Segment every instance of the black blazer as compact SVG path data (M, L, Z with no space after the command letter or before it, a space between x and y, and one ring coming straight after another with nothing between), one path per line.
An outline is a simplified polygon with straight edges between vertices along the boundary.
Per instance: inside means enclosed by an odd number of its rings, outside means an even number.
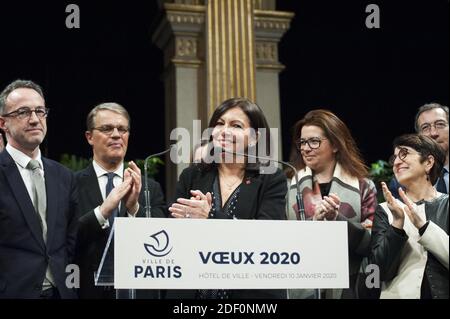
M238 203L236 209L236 217L239 219L265 219L282 220L286 219L285 212L285 199L287 191L287 183L285 175L278 168L275 174L259 174L259 169L252 169L245 172L244 180L241 186ZM218 173L216 168L207 171L203 170L197 165L193 165L183 170L180 176L176 188L176 194L173 203L178 198L191 198L190 190L199 190L204 193L212 191L214 180Z
M47 197L47 246L44 242L38 214L35 210L17 166L7 150L0 152L0 298L39 298L47 266L49 265L61 298L76 298L76 293L66 287L66 266L72 262L75 243L77 220L77 199L75 178L72 172L58 163L42 157L45 174L45 181Z
M76 262L80 268L80 282L79 297L92 299L112 297L115 294L105 293L104 287L99 287L94 285L94 272L98 269L101 259L108 237L110 229L102 229L94 213L94 209L103 203L103 200L95 171L92 163L85 169L76 173L76 177L79 194L79 210L80 214L79 225L76 249ZM148 181L151 198L151 207L152 217L166 217L166 208L162 191L160 185L150 178ZM139 217L145 217L144 204L145 206L144 191L143 186L138 201L140 206L136 216ZM125 204L122 202L119 217L126 217L127 215ZM152 297L147 295L145 297Z
M411 248L407 245L408 235L404 230L397 230L391 225L387 214L381 205L378 205L376 211L372 233L372 239L371 244L372 252L370 258L370 262L379 266L380 280L385 281L389 281L398 275L399 266L402 262L403 255L402 252ZM449 299L449 270L435 257L431 251L428 251L428 256L424 273L433 299ZM449 234L449 200L447 194L443 194L431 202L425 202L425 208L426 220L431 221L441 228L445 233ZM421 286L423 282L410 283L411 286L417 284ZM405 289L410 288L406 284Z
M237 203L235 215L237 219L257 219L280 220L286 219L285 210L285 199L287 191L287 183L286 178L282 171L278 169L275 174L260 174L258 169L246 171L239 195L239 199ZM212 190L214 180L218 173L216 168L207 171L203 170L197 165L192 165L184 170L181 174L177 184L176 193L174 201L178 198L191 198L190 190L199 190L205 193ZM232 290L229 293L231 299L251 299L255 298L276 299L282 299L287 298L287 294L286 290L261 290ZM196 291L192 290L168 290L166 296L169 299L182 298L191 299L195 298Z

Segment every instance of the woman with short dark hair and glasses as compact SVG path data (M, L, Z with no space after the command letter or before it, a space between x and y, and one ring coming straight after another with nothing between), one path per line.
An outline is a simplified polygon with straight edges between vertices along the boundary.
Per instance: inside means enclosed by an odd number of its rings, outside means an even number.
M375 185L367 178L368 172L353 138L347 126L334 114L327 110L319 109L308 112L305 117L296 123L293 130L293 144L290 161L298 170L298 178L302 195L306 219L320 221L347 221L348 227L350 289L325 291L324 298L356 298L354 288L362 259L370 253L370 230L377 202ZM287 212L289 219L300 219L299 210L295 201L296 190L295 179L290 174L291 181L289 189ZM299 291L290 291L290 298L313 298L313 291L301 290Z
M400 183L405 186L406 192L399 188L400 200L393 197L386 184L382 183L383 194L386 201L377 207L372 234L372 249L371 262L378 265L382 285L380 298L396 299L400 298L413 299L449 299L449 237L448 233L449 215L448 194L439 193L433 186L439 176L445 161L445 153L435 140L423 135L411 134L398 137L393 141L394 153L391 159L395 176Z

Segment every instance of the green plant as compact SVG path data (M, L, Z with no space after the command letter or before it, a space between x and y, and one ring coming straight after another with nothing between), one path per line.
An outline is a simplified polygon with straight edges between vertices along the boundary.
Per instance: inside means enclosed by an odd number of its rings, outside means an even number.
M159 157L155 157L148 160L148 168L147 166L148 173L148 177L154 177L159 171L159 166L163 166L164 165L164 161L162 161ZM142 175L144 175L144 166L145 160L141 159L134 160L136 164L141 170Z
M87 167L90 163L92 159L88 159L71 154L65 153L61 155L60 162L61 164L74 171L79 171ZM159 171L159 167L165 164L159 157L154 157L156 158L151 158L148 162L148 177L154 177ZM142 175L144 175L144 160L140 159L134 161L141 170ZM125 168L128 166L128 162L125 162Z
M383 160L379 160L376 162L371 164L370 170L369 173L370 177L373 181L374 182L377 189L377 198L379 203L384 202L384 198L381 189L381 182L385 182L388 184L393 177L393 173L392 166L387 163L387 162Z
M91 160L82 157L78 157L75 155L65 153L61 155L60 162L61 164L74 171L79 171L87 167L89 164Z

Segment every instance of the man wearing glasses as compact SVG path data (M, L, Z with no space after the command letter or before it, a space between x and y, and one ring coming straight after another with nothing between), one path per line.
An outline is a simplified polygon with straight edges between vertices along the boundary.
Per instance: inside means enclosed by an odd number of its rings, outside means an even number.
M75 292L66 286L66 266L72 262L75 244L77 217L77 202L75 178L71 172L58 163L42 157L39 147L45 137L47 130L46 119L49 111L46 107L43 93L41 87L31 81L17 80L6 87L0 95L0 127L6 135L7 144L4 151L0 153L0 298L33 298L52 299L77 297Z
M430 103L424 105L419 108L415 118L415 129L417 133L431 137L437 142L444 151L446 155L446 159L442 173L434 187L441 193L449 193L449 113L449 107L436 103ZM391 182L389 187L393 195L398 198L398 189L401 185L394 178Z
M95 286L94 274L98 269L115 217L145 217L144 208L145 203L141 172L135 163L131 161L125 170L124 160L130 135L130 117L125 108L116 103L103 103L93 108L87 116L87 130L85 134L88 143L92 146L93 154L93 161L87 168L77 173L77 183L79 191L79 204L81 216L77 241L76 258L77 263L80 267L80 284L79 297L85 299L113 299L117 297L126 298L126 292L119 292L123 295L117 296L115 291L110 287ZM152 217L165 217L165 205L162 190L157 182L149 179L149 186L151 197ZM144 297L154 297L150 293Z

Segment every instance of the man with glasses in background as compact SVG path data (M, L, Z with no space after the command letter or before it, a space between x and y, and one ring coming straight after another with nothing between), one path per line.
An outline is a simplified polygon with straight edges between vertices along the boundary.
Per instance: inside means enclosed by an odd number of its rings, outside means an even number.
M430 103L424 105L419 108L415 118L415 128L416 132L433 138L445 152L446 156L445 164L440 177L434 187L441 193L449 193L449 116L449 107L436 103ZM399 198L398 189L401 186L394 177L391 181L389 186L390 190L395 197Z
M48 114L43 93L40 86L31 81L17 80L7 86L0 95L0 127L6 135L7 144L4 151L0 153L0 298L38 298L45 299L76 298L76 292L66 286L66 266L72 262L74 251L77 221L77 199L75 178L72 172L58 163L43 157L39 148L46 135L47 127L46 119Z
M87 116L87 130L85 134L88 143L92 146L93 154L93 161L87 168L77 173L77 183L79 190L79 204L81 216L77 241L76 260L80 268L80 282L79 297L85 299L113 299L117 297L126 298L126 292L122 291L120 296L116 296L116 291L110 287L95 286L94 275L98 269L115 217L145 217L144 207L145 203L141 172L137 165L131 161L125 169L124 161L130 135L130 117L125 108L116 103L103 103L93 108ZM148 179L151 197L152 217L166 217L166 210L163 193L158 183L153 180ZM156 293L147 292L141 293L137 298L149 298L156 297Z

